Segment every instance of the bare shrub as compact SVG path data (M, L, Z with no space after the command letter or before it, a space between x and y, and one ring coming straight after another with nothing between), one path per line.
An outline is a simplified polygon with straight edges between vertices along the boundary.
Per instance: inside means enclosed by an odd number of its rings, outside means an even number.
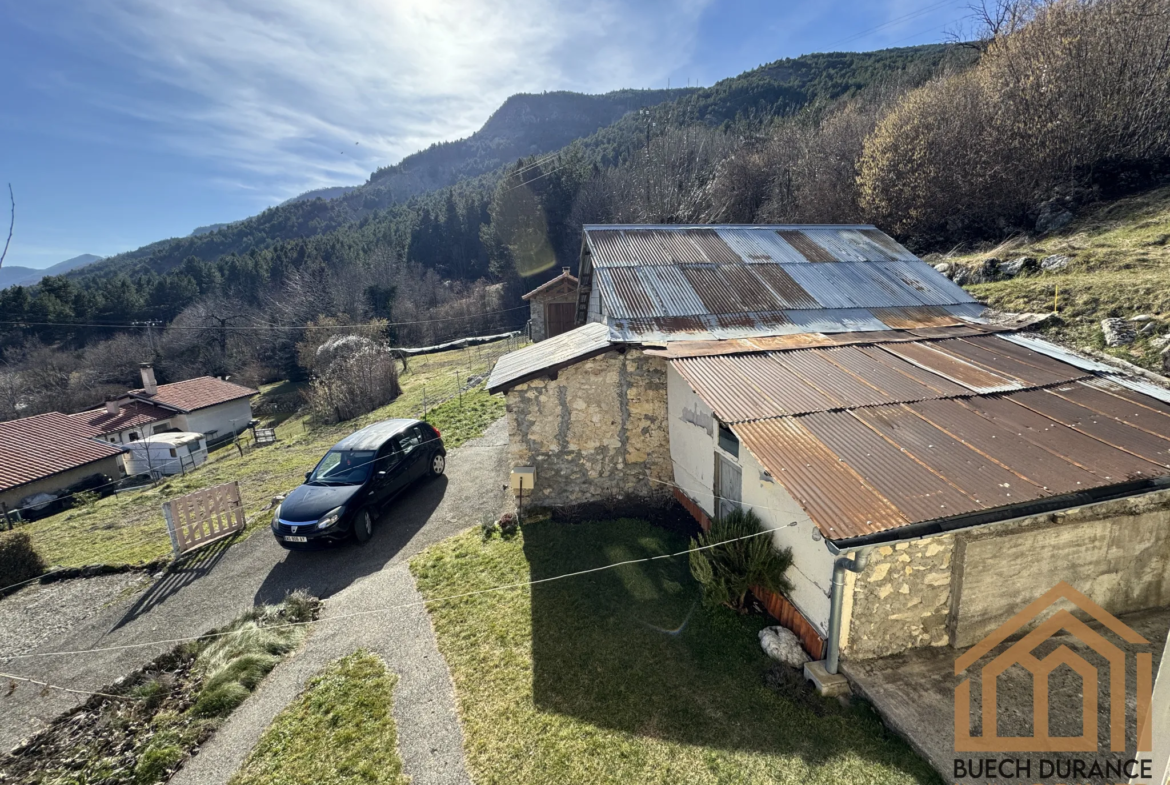
M0 534L0 588L7 587L38 577L45 571L45 565L40 555L35 549L27 532L18 531Z
M392 402L401 392L398 377L398 364L393 354L387 348L371 344L351 353L336 358L314 379L307 393L307 399L312 416L319 422L332 423L349 420Z

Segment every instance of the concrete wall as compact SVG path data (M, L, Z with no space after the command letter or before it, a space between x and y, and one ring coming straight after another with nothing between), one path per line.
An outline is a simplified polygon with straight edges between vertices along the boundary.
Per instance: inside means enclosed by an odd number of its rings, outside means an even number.
M0 501L7 505L9 510L18 509L20 500L37 493L54 493L93 474L105 474L115 481L122 477L121 466L117 455L106 458L10 489L0 492Z
M534 342L543 340L548 337L547 329L545 305L552 303L565 303L572 304L575 308L577 301L577 285L565 283L554 289L536 296L529 301L530 305L531 337Z
M552 507L629 498L662 500L670 496L671 467L666 424L666 362L633 349L621 354L610 352L560 370L557 380L540 379L521 384L506 394L510 465L536 467L533 503Z
M827 634L833 559L824 542L813 534L817 531L810 518L781 485L768 476L753 455L741 443L738 459L718 448L718 425L712 411L673 368L667 368L669 408L670 449L675 481L708 515L714 515L714 461L717 453L739 465L742 472L742 504L757 514L763 524L774 530L773 543L778 548L791 548L794 564L787 576L794 586L788 598L823 636Z
M885 656L916 647L948 645L963 648L974 644L1063 579L1114 614L1170 605L1170 490L1140 496L1047 514L874 549L866 570L853 580L848 630L843 649L854 659Z
M243 398L213 406L204 408L185 415L176 415L171 422L182 431L206 434L209 441L213 442L225 438L233 432L232 420L235 419L235 431L241 431L252 418L250 398Z

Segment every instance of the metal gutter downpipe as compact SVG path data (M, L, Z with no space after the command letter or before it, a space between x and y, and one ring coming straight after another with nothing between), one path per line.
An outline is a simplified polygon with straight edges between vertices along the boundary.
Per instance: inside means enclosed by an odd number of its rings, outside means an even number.
M844 595L847 571L859 573L865 569L871 548L863 547L856 550L853 560L842 556L835 560L832 579L831 600L831 610L829 624L829 635L827 645L827 655L825 659L825 668L828 674L837 674L838 669Z

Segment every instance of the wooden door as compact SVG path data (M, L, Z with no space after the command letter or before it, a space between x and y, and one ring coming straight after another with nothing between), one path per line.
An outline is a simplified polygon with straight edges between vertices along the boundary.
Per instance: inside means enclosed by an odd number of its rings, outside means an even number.
M547 303L545 307L546 337L552 337L573 329L576 316L576 303Z

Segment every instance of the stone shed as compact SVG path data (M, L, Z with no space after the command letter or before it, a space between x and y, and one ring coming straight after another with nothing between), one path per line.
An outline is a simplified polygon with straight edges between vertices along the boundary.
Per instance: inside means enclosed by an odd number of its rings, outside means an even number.
M557 336L574 328L575 324L578 295L578 280L567 268L562 268L561 274L522 296L530 304L530 322L531 338L535 343Z

